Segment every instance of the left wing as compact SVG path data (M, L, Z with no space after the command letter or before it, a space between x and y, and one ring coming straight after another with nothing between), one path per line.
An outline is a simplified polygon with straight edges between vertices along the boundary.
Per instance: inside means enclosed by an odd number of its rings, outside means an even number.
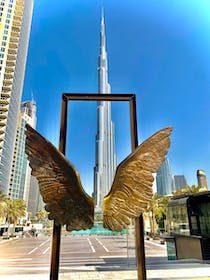
M60 152L46 139L30 126L26 124L26 152L32 169L32 173L37 179L39 183L39 187L43 200L46 204L45 208L49 213L48 218L55 221L57 224L66 225L66 229L70 231L74 230L87 229L92 227L94 222L94 200L83 190L79 174L72 164L66 159L64 155Z
M158 169L163 161L168 151L170 145L170 141L169 137L173 127L166 127L153 135L136 148L134 152L129 155L126 159L121 162L117 168L115 177L110 191L108 195L104 197L103 214L103 224L105 228L108 228L114 231L120 231L125 228L130 224L130 218L137 218L146 208L153 195L152 187L154 178L153 175Z

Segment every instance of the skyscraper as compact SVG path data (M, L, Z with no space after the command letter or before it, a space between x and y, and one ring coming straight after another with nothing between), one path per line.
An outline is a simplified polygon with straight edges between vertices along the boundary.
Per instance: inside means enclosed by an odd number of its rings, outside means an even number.
M204 190L208 190L207 182L206 177L206 175L204 171L202 170L197 170L197 176L198 186L202 187Z
M39 210L44 209L44 205L45 205L42 199L39 189L38 181L35 176L31 176L30 187L28 201L27 208L27 212L30 213L30 214L33 218Z
M158 169L156 177L157 191L158 194L163 195L167 195L171 194L174 190L174 185L172 176L168 160L166 158L159 169Z
M115 147L114 138L115 140L114 131L114 125L111 119L111 103L106 101L99 101L97 104L97 124L96 147L96 158L94 170L94 193L93 195L95 200L96 210L97 212L101 212L103 204L103 198L109 191L113 180L116 167L116 160ZM106 48L105 28L103 10L102 12L101 24L100 35L100 52L98 62L98 91L100 94L111 93L111 89L108 80L108 65Z
M1 0L0 3L0 79L0 154L0 191L3 191L7 195L9 191L9 186L11 167L17 127L23 84L29 38L33 6L33 0Z
M187 181L184 175L174 175L174 182L175 190L173 191L176 191L187 186Z
M36 105L34 101L30 101L26 102L21 102L21 111L19 116L18 129L17 129L15 145L13 159L13 165L12 163L10 182L9 191L8 195L13 199L24 199L28 204L29 191L31 176L31 167L30 169L29 164L25 150L25 128L26 124L30 124L34 129L36 125Z

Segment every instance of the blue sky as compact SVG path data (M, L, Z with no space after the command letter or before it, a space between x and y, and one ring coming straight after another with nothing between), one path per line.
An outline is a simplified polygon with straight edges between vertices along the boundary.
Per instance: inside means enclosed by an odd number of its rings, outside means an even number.
M37 104L37 130L57 146L59 134L61 98L62 92L77 93L97 93L97 68L99 49L99 40L101 7L104 6L109 70L109 80L113 93L135 93L137 97L138 128L139 142L144 140L159 129L169 125L174 127L171 146L168 156L173 175L185 175L189 185L197 184L196 173L197 168L205 170L210 185L210 28L210 2L206 0L154 0L108 1L62 0L60 7L57 0L49 0L41 1L35 0L33 17L23 95L23 100L31 99L32 93ZM72 102L70 105L67 155L81 174L81 178L85 189L91 194L93 188L92 183L95 146L96 122L96 104L92 102ZM128 106L124 103L112 105L112 116L116 126L116 148L119 162L130 152L129 118Z

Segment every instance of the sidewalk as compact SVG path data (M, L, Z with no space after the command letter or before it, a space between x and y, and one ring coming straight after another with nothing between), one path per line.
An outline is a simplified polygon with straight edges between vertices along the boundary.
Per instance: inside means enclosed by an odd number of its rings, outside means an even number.
M183 261L167 261L159 265L149 264L147 270L147 280L165 280L169 279L174 280L210 280L210 264L197 260L185 260ZM59 273L59 280L137 280L137 274L136 270L120 270L120 267L118 270L106 271L87 271L83 272ZM27 274L25 275L15 275L8 276L0 275L0 280L49 280L49 274L35 274L31 275Z

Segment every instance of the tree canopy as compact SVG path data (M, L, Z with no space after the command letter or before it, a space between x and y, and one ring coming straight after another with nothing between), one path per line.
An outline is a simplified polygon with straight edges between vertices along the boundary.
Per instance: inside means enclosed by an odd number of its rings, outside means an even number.
M0 192L0 216L1 218L6 220L9 224L13 224L11 223L17 224L18 220L25 216L26 216L26 204L24 200L22 199L10 199L6 196Z
M176 196L184 194L194 194L200 192L204 191L202 190L204 189L200 186L195 186L197 185L188 186L188 185L184 187L174 192L173 191L173 196Z

